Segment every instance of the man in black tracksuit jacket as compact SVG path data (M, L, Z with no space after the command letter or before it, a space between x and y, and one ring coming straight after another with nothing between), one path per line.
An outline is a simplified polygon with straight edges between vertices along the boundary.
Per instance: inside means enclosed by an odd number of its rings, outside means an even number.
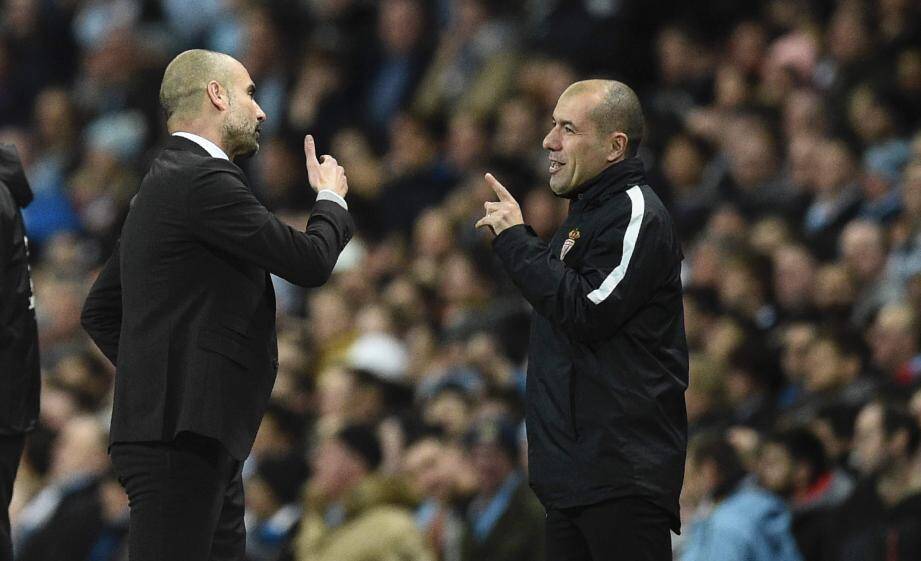
M40 375L37 328L28 261L28 246L20 209L26 207L32 200L33 196L14 145L0 145L0 561L12 560L8 508L26 434L36 426L39 409Z
M687 438L684 392L688 382L688 355L684 328L680 269L682 253L670 216L653 190L646 183L642 162L634 156L643 132L642 110L632 89L618 82L593 80L574 84L560 96L544 146L550 151L550 187L556 194L571 199L570 214L548 245L523 222L517 203L489 173L487 179L501 200L486 203L487 214L476 226L490 226L497 235L492 247L510 276L533 307L527 383L527 423L531 485L547 509L547 560L671 560L670 529L679 530L678 500L682 484Z

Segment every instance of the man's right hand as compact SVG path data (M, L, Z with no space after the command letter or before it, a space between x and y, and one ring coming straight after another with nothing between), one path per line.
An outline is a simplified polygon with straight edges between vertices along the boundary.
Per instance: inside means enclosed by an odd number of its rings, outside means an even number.
M336 159L329 155L323 155L318 159L316 153L315 141L309 133L305 138L304 145L308 178L311 187L317 192L321 190L329 190L344 198L348 190L347 179L344 168L337 163Z

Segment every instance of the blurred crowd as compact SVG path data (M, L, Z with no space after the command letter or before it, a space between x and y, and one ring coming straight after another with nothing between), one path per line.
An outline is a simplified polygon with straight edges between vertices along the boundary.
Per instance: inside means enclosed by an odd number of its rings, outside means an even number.
M28 441L11 509L18 560L124 560L128 502L109 468L106 439L114 370L80 330L79 310L98 269L110 252L147 165L166 133L156 97L164 66L176 53L194 47L228 52L247 66L266 114L260 153L241 163L261 201L295 227L303 227L313 201L300 148L307 131L349 171L349 207L359 227L327 286L307 292L277 279L280 366L271 404L245 469L249 560L339 560L541 561L544 512L528 488L523 392L530 311L493 260L487 237L472 228L492 192L482 178L490 170L520 200L526 221L549 238L568 210L546 187L547 154L540 148L558 95L576 79L601 76L624 80L640 93L648 129L639 155L676 221L684 245L685 316L692 363L687 405L691 436L680 536L674 536L675 559L733 561L784 543L795 544L773 559L896 561L921 560L921 8L916 0L712 0L706 9L671 0L7 0L0 29L0 142L17 144L36 198L24 212L32 252L43 374L41 424Z

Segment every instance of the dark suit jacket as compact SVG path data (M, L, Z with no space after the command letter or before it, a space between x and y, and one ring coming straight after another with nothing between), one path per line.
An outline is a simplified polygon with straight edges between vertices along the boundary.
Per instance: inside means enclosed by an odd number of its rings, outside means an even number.
M243 172L233 163L213 157L192 141L173 136L153 162L143 181L123 227L119 245L96 280L83 309L82 325L117 368L110 442L168 441L184 430L220 440L237 460L247 457L270 396L277 369L277 345L275 331L275 298L269 272L300 286L319 286L328 279L339 254L351 237L354 225L347 211L332 201L317 201L304 233L285 225L260 204L249 189Z

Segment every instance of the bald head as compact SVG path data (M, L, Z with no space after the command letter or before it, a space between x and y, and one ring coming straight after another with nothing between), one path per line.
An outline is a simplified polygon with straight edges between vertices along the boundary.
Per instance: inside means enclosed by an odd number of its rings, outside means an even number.
M558 100L553 112L553 126L542 142L543 147L550 152L549 159L550 188L557 196L568 196L587 181L595 177L609 167L635 155L643 134L643 117L640 104L634 92L623 83L604 80L588 80L574 83L565 90Z
M230 159L253 154L259 149L260 124L267 118L255 99L256 87L244 66L229 55L205 50L196 49L186 51L175 57L166 68L160 90L160 100L167 116L167 127L170 133L180 131L199 135L217 144Z
M240 64L229 55L201 49L186 50L174 58L166 68L160 89L159 98L168 120L197 116L203 105L205 99L207 86L211 81L216 81L227 89L234 65Z
M564 94L590 94L595 98L596 104L589 114L597 126L600 133L605 135L620 131L626 134L628 139L627 157L635 156L644 134L644 118L640 102L634 91L624 83L612 80L591 79L573 83Z

